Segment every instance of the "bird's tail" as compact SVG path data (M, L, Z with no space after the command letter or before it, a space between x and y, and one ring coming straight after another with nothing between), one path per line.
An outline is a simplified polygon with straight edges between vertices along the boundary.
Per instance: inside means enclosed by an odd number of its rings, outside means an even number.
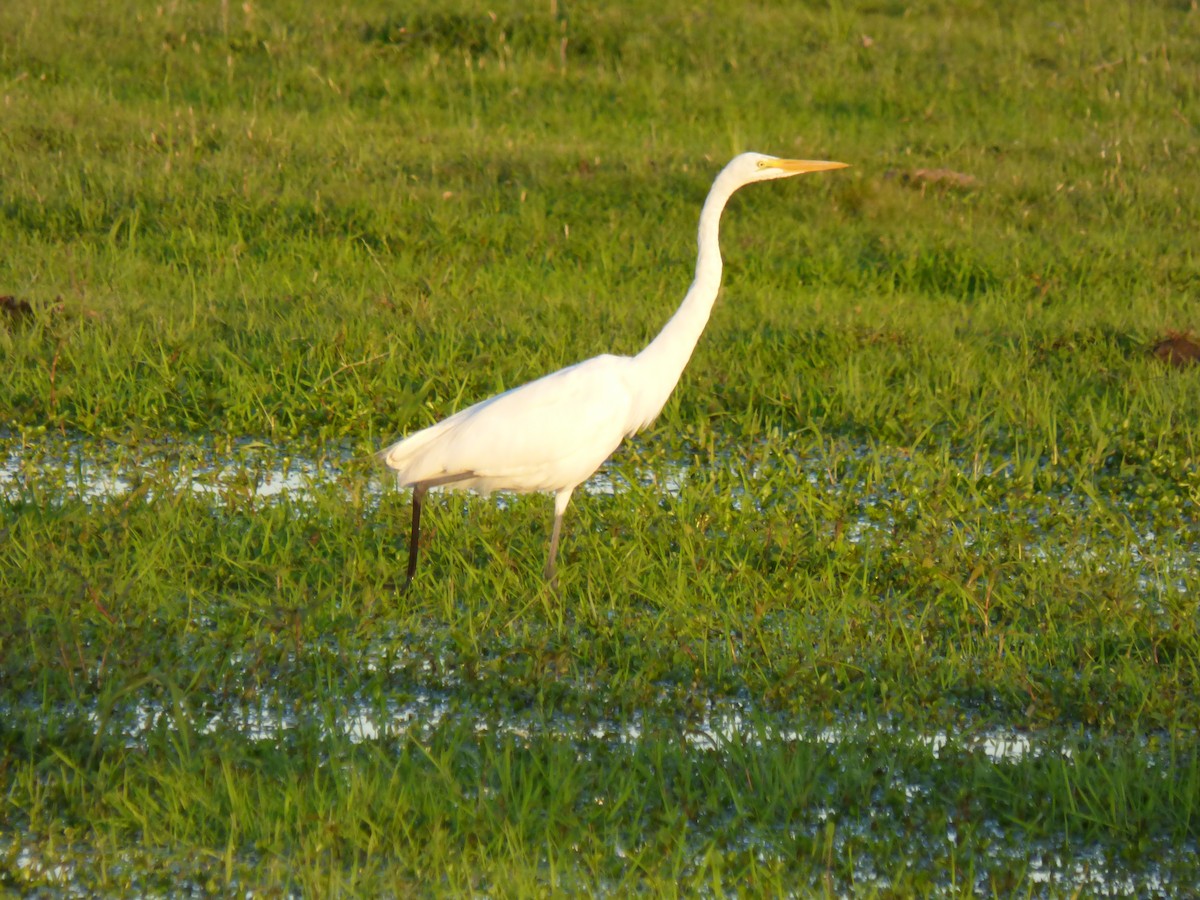
M416 471L420 466L423 451L446 430L450 420L443 421L408 436L379 451L375 459L395 473L398 483L402 487L410 486L424 480L428 473L423 474Z

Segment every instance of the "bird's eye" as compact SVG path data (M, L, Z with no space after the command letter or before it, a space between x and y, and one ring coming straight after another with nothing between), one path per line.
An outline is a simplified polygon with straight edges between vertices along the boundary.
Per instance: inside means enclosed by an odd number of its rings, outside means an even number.
M765 167L766 164L764 160L760 160L758 161L757 162L757 168L761 169Z

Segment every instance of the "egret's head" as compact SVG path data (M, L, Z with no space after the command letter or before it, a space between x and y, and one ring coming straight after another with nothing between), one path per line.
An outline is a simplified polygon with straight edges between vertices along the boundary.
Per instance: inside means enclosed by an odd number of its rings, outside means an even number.
M848 167L846 163L829 161L785 159L758 153L749 152L739 155L726 168L731 169L741 183L749 183L787 177L805 173L823 171Z

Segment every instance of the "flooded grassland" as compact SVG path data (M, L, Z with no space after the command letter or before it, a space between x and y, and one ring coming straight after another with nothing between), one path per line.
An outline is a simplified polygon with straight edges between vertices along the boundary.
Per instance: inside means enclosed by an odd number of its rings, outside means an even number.
M304 894L333 860L347 886L419 884L433 865L448 890L523 891L500 857L543 886L618 894L647 877L699 885L752 878L803 895L813 890L1175 894L1193 879L1200 767L1195 748L1195 589L1200 537L1189 516L1140 500L1115 470L1081 492L1053 486L1054 464L830 442L806 447L776 434L747 449L654 458L641 444L603 470L579 498L565 550L561 597L539 583L549 506L543 498L438 496L430 505L429 565L408 594L400 594L407 504L371 462L338 449L305 456L271 443L125 443L8 435L0 449L0 495L5 505L6 637L1 702L10 814L2 840L8 881L68 895L105 887L151 894L164 885L287 885ZM448 858L428 859L429 828L459 848ZM226 850L220 859L183 848L209 845L217 834Z

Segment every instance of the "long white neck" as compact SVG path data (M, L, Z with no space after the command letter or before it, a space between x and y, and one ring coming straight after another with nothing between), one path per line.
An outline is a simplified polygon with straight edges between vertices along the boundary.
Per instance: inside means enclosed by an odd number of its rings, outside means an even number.
M678 381L707 323L721 284L722 262L719 245L719 226L722 213L730 197L742 184L725 169L714 182L701 211L698 236L698 253L694 280L679 308L650 344L634 358L641 396L633 417L635 429L645 427L657 417Z

